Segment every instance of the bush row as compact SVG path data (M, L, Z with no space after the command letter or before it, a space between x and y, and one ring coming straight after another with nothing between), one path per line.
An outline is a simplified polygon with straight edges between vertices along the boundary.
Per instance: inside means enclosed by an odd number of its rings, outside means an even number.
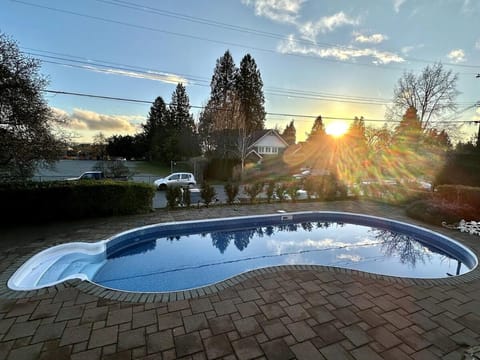
M460 205L466 205L470 206L474 208L480 209L480 187L475 187L460 185L440 185L436 187L438 196L443 200Z
M123 182L109 180L103 181L57 182L34 182L0 185L0 207L2 215L0 222L5 223L13 222L17 223L72 219L77 219L89 217L144 213L152 210L152 200L155 193L154 187L146 184Z
M392 204L405 204L414 201L430 197L430 193L427 191L395 184L390 184L372 183L370 184L363 184L358 188L356 190L357 194L369 199L376 200Z

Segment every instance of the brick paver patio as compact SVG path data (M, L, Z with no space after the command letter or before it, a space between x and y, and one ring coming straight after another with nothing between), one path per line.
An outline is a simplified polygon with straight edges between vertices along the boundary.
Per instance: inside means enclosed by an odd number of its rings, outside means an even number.
M371 214L416 223L406 217L402 208L367 202L332 202L265 205L165 211L139 216L108 218L48 225L1 229L0 268L2 272L0 296L0 359L167 359L358 359L462 359L467 349L480 343L480 281L474 273L444 282L429 281L419 282L330 268L287 267L254 272L209 294L198 293L194 298L177 300L147 295L128 296L120 293L117 300L103 296L101 288L96 297L86 284L76 281L42 290L25 293L7 290L5 283L19 261L48 246L69 241L98 241L124 230L152 223L193 219L272 213L280 209L288 211L313 210L337 210ZM479 238L445 229L433 228L460 241L479 253Z

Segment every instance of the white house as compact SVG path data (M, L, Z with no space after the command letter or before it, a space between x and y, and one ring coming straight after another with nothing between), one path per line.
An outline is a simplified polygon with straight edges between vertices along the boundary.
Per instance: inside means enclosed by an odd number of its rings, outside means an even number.
M261 161L265 157L271 157L276 156L282 154L285 149L289 146L288 144L276 130L272 129L268 129L255 132L252 138L251 143L247 157L247 159L255 161Z

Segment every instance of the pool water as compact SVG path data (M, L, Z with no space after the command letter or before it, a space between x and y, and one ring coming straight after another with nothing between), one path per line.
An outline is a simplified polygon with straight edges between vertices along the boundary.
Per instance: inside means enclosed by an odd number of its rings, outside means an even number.
M184 290L210 285L254 269L284 265L321 265L345 268L392 276L416 278L442 278L464 274L477 266L477 258L472 252L460 244L444 236L422 228L386 219L356 214L327 212L306 212L283 215L272 215L161 224L130 230L105 241L90 244L80 243L65 244L45 250L28 260L10 279L8 284L10 288L20 290L40 288L73 278L88 280L107 288L127 291L150 292L164 292Z
M428 246L407 235L360 225L332 222L306 223L262 227L170 237L155 238L124 249L110 256L98 270L92 280L97 283L109 288L137 291L173 291L194 288L218 282L247 271L271 266L300 264L305 265L320 264L404 277L438 278L470 271L466 266L437 249Z

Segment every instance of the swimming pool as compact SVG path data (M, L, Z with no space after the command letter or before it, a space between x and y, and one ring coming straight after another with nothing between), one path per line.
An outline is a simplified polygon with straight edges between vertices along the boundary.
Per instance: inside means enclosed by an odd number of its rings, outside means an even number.
M69 243L50 248L34 256L21 266L8 281L8 286L15 290L31 290L53 285L69 279L77 278L90 281L104 287L117 290L141 292L165 292L185 290L210 285L251 270L282 265L322 265L339 267L386 275L415 278L440 278L464 274L477 266L477 258L470 250L450 238L423 228L388 219L351 213L329 212L303 212L160 224L130 230L98 243Z

